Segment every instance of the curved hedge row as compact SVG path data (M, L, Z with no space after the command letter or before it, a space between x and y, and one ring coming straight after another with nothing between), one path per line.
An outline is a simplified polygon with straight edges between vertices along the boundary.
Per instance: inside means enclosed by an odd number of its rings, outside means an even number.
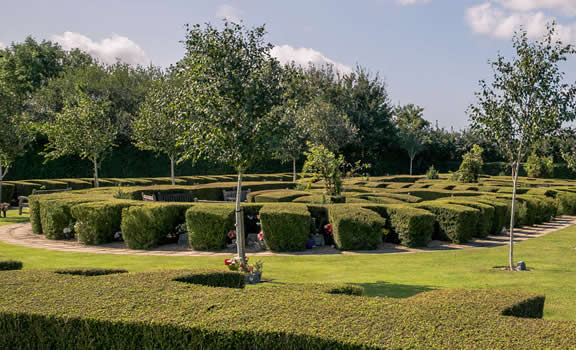
M0 349L50 348L101 349L187 349L192 348L215 349L340 349L457 348L499 349L540 348L572 348L576 342L576 322L542 320L544 297L515 291L481 290L435 290L404 299L358 296L361 289L335 285L264 285L258 288L221 288L178 282L173 279L199 274L192 271L170 271L120 274L87 278L80 276L59 275L49 271L9 271L0 273ZM213 285L213 281L202 281Z
M309 191L294 190L295 183L277 182L246 182L243 189L251 189L248 198L249 203L242 203L248 217L260 216L267 248L274 251L291 251L304 250L312 232L311 219L316 223L331 223L335 244L339 249L354 250L377 249L383 240L413 247L425 246L433 239L447 240L456 243L464 243L475 237L485 237L490 234L498 234L509 224L510 206L510 194L483 190L505 188L506 184L499 179L486 178L484 183L472 185L451 185L453 190L432 188L447 185L446 180L427 180L420 178L408 183L389 181L391 178L373 178L368 182L347 179L342 196L326 196L316 189ZM229 232L234 229L234 209L232 203L203 203L223 199L223 191L235 190L235 182L210 183L213 179L233 177L201 177L208 183L190 186L153 185L71 191L30 197L30 218L33 231L53 240L75 238L86 244L99 244L112 242L120 231L127 247L135 249L150 249L167 242L167 234L174 235L179 227L187 227L189 247L199 250L215 250L225 248ZM559 214L576 214L576 188L563 183L553 188L532 187L518 197L516 225L530 225L547 221ZM161 196L186 192L188 198L198 198L200 202L183 203L155 202L142 202L142 194ZM150 183L144 178L140 183Z

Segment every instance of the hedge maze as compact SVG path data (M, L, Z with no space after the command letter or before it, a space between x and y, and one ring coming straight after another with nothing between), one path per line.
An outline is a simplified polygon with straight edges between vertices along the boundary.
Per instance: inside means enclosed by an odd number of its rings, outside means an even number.
M429 180L421 176L395 176L364 179L355 178L344 180L344 190L340 196L325 196L321 184L316 184L307 190L302 190L303 184L289 182L290 174L248 175L243 189L251 189L243 206L246 216L259 217L265 246L272 251L285 252L305 250L312 233L321 231L325 224L331 224L330 237L325 237L340 250L377 250L384 241L412 247L425 247L432 239L461 243L499 233L509 224L511 193L511 184L506 177L482 177L477 184L464 185L450 181L445 175L437 180ZM30 214L33 231L50 239L68 239L74 237L86 244L101 244L113 241L120 231L127 247L134 249L150 249L170 241L170 234L185 224L189 247L198 250L217 250L225 248L229 232L234 229L234 209L232 203L223 202L223 191L235 190L234 176L179 177L177 186L165 185L165 179L105 179L101 182L110 186L96 189L83 188L66 192L30 196ZM531 225L548 221L555 216L566 214L576 214L576 181L564 180L540 180L522 177L517 198L517 225ZM81 180L22 180L9 184L14 190L11 196L27 195L39 185L48 190L80 185ZM164 195L188 193L199 201L189 203L171 202L145 202L142 195Z
M119 349L335 349L430 348L516 349L521 348L572 348L576 341L576 322L541 320L545 296L512 291L488 290L434 290L404 299L365 297L361 286L330 284L293 284L271 285L261 288L245 288L243 275L230 272L192 271L169 271L142 273L124 273L86 270L71 274L58 271L0 271L0 349L28 349L32 348Z

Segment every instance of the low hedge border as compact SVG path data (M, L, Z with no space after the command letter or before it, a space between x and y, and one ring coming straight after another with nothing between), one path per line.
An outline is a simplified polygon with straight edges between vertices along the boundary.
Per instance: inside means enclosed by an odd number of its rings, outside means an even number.
M484 290L435 290L404 299L374 298L352 295L327 294L328 286L300 285L264 286L256 288L226 289L175 282L174 278L195 272L175 271L123 274L90 278L55 274L48 271L9 271L0 274L0 349L37 348L39 343L46 348L95 348L102 349L155 348L178 349L196 348L215 349L229 348L272 349L373 349L396 348L465 348L470 347L507 349L530 348L571 348L576 342L576 322L546 320L517 317L538 317L543 312L544 296L512 291Z

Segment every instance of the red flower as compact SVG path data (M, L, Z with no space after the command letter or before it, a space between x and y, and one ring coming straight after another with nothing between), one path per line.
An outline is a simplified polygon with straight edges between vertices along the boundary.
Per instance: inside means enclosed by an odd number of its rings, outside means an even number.
M257 237L259 241L263 240L263 232L260 232Z
M230 265L231 263L231 259L225 259L225 265Z

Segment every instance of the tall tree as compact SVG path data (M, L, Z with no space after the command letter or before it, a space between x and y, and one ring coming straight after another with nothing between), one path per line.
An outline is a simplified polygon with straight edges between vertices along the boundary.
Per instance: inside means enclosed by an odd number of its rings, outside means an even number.
M429 122L422 117L424 109L413 104L410 104L398 107L395 111L395 119L398 130L398 134L400 146L408 153L410 160L410 175L413 175L413 163L415 156L424 149L426 140L429 136Z
M357 134L357 129L350 120L348 116L344 113L335 105L327 101L321 97L315 97L305 106L300 110L297 122L297 127L304 131L308 136L308 138L312 144L323 145L331 151L336 152L340 150L346 144L352 142Z
M476 93L477 103L469 107L468 111L474 130L497 143L501 151L506 157L512 169L513 184L509 242L509 267L514 270L514 236L516 193L520 164L533 147L546 137L558 133L564 122L575 119L576 86L564 83L564 74L558 65L576 52L572 45L566 45L555 39L555 25L551 24L543 40L531 42L524 29L516 33L512 41L516 54L510 61L499 54L495 61L490 62L493 72L493 82L480 81L480 91Z
M76 95L66 101L62 112L55 114L53 121L45 122L41 128L48 138L48 143L46 147L46 159L55 159L67 155L76 155L84 159L88 159L92 162L94 175L94 187L99 187L99 178L98 171L104 153L114 145L118 129L107 116L107 110L110 104L106 99L91 96L78 89Z
M188 121L188 130L185 136L185 144L193 149L188 155L197 157L200 153L206 158L228 164L236 169L238 175L236 201L236 222L238 255L242 262L246 264L243 220L241 208L242 175L255 161L269 155L271 139L277 137L278 123L277 113L270 113L282 101L281 66L270 54L271 44L264 42L265 30L263 26L249 29L239 24L225 22L221 31L209 24L203 27L196 25L188 27L185 42L187 54L177 69L184 80L185 95L181 99L185 101L186 108L194 111L198 117Z
M33 140L33 135L30 130L29 125L13 108L16 105L8 92L4 88L0 81L0 202L3 202L3 181L15 160L24 153L28 145ZM9 201L11 198L5 198Z
M185 112L174 107L174 102L177 98L176 95L179 90L179 83L174 76L165 76L157 81L150 90L135 119L132 128L136 146L141 149L165 154L170 160L170 173L172 185L175 185L175 162L179 160L184 153L184 148L178 143L184 132L183 124L179 121L185 116Z

